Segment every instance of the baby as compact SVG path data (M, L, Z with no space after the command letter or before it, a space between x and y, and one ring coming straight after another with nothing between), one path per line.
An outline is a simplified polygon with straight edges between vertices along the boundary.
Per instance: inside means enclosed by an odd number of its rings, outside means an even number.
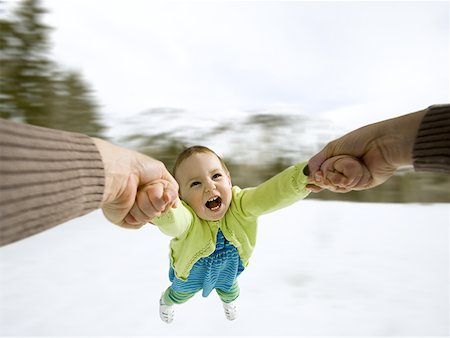
M160 299L160 318L167 323L172 323L174 316L174 305L184 303L201 290L204 297L208 296L212 290L216 291L222 302L226 318L233 321L237 315L236 301L240 292L237 278L246 267L253 252L256 243L257 221L259 216L288 206L306 197L310 192L334 185L336 191L342 191L354 184L357 179L365 179L363 167L356 159L346 156L329 159L324 165L319 183L308 177L307 162L302 162L290 167L256 187L242 189L232 185L230 173L222 159L211 149L201 146L193 146L183 151L178 157L174 167L173 174L179 185L179 196L181 200L177 200L177 206L151 221L164 233L174 238L170 242L170 266L169 277L172 284L163 293ZM151 189L162 191L153 185L147 187L144 193ZM344 176L351 173L352 177Z

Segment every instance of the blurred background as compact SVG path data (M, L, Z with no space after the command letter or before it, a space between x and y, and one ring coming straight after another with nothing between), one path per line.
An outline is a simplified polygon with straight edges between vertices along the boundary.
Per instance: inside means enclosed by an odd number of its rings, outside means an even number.
M163 161L170 170L177 153L187 146L201 144L211 147L228 162L234 183L243 187L256 185L297 161L307 160L328 142L359 126L422 109L432 104L449 102L449 1L407 2L223 1L63 0L1 0L0 7L0 117L42 126L78 132L107 139L117 144L138 150ZM418 173L406 168L385 184L371 191L340 194L325 192L314 194L309 198L377 202L413 202L430 203L450 201L450 177L436 174Z

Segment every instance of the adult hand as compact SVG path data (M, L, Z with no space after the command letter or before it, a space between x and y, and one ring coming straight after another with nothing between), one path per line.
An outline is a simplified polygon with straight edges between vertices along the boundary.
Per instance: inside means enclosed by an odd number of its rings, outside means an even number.
M348 155L356 157L366 166L370 173L371 178L370 182L363 180L352 189L355 190L361 190L371 188L381 184L391 177L400 166L412 164L412 150L416 134L426 110L398 117L362 127L347 134L327 144L324 149L310 159L308 165L311 178L319 183L323 180L323 176L321 172L321 166L326 160L334 156L341 155Z
M367 167L357 159L351 156L345 155L339 155L326 159L321 165L320 170L315 175L315 180L313 181L311 186L307 186L312 192L318 192L323 189L327 189L334 192L344 193L353 190L362 190L371 185L372 177Z
M178 184L167 170L162 162L137 152L114 145L101 139L93 138L103 160L105 172L105 188L101 207L106 218L113 223L128 228L138 228L175 205L178 194ZM138 199L138 191L145 191L144 195L140 193ZM147 189L150 184L153 189Z

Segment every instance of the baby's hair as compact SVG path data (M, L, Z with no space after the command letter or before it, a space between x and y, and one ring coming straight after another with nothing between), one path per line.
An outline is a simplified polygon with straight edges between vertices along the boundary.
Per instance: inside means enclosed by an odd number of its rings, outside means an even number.
M226 173L230 176L229 170L223 160L214 151L207 147L198 145L197 145L186 148L178 155L172 171L174 178L176 174L176 171L182 162L188 158L192 155L198 153L210 153L216 156L219 160L222 166Z

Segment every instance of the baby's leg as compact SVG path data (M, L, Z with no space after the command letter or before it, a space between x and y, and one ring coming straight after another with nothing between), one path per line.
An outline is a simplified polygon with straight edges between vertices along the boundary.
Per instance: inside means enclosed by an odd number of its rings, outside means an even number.
M232 287L229 291L225 291L220 289L216 289L216 291L220 298L224 303L229 303L235 300L239 297L240 291L239 286L237 282L237 280L236 279Z
M229 320L235 320L237 316L237 310L236 305L234 301L239 297L240 291L237 281L236 279L231 289L226 291L227 290L215 289L223 303L223 306L226 318Z
M168 288L167 288L163 295L163 300L166 305L182 304L183 303L187 301L194 296L196 292L183 292L175 291L170 287Z

